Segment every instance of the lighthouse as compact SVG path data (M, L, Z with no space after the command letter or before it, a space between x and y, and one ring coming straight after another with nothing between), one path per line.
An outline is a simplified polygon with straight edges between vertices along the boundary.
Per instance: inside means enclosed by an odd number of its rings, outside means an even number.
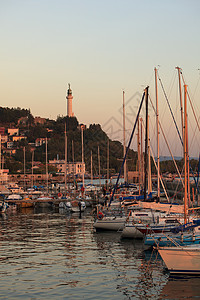
M69 85L68 83L69 87L67 91L67 97L66 95L67 103L67 116L72 117L74 116L74 113L72 111L72 99L73 101L72 91L70 87L70 83Z

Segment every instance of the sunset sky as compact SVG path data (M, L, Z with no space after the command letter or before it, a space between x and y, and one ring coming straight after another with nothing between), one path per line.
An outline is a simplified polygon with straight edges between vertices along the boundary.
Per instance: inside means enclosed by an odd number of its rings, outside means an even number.
M73 93L73 111L79 121L88 125L92 123L100 123L107 132L112 128L112 138L120 139L122 116L121 110L122 102L122 91L125 91L127 122L127 137L132 127L134 122L139 100L145 86L150 85L150 97L155 103L154 67L158 67L167 94L178 120L179 108L178 80L176 66L181 67L198 117L200 103L199 99L200 91L199 81L200 75L200 20L199 16L200 8L200 0L170 0L166 1L154 0L143 1L129 0L6 0L0 0L0 34L1 38L0 57L0 105L4 107L10 107L30 108L33 115L54 119L66 115L66 90L70 82ZM181 155L181 150L177 136L173 131L173 124L166 107L166 102L159 85L160 105L160 115L175 155ZM193 156L198 156L197 130L193 115L190 120L191 140L190 146ZM153 116L151 122L151 129L155 128ZM161 149L168 155L166 147L161 145Z

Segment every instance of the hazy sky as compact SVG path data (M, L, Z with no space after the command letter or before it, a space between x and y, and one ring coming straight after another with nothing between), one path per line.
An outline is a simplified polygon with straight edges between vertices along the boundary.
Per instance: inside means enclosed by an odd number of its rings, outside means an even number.
M33 115L55 119L59 115L66 116L66 90L70 82L73 93L73 110L79 121L86 124L99 123L106 129L110 128L111 120L114 121L112 128L120 126L122 119L121 111L122 99L122 92L124 88L127 105L127 113L130 119L134 121L134 113L137 109L138 102L145 86L149 85L152 98L154 98L154 67L160 65L159 72L176 113L179 114L175 104L179 103L178 92L178 84L176 66L181 66L195 103L199 105L198 99L200 87L198 86L200 62L200 20L199 16L200 8L200 0L168 0L164 1L156 0L141 1L129 0L0 0L0 35L1 39L0 56L0 105L4 107L13 107L30 108ZM171 134L171 139L175 152L180 152L177 145L177 137L171 133L172 121L169 121L163 95L160 104L160 112L166 131ZM127 136L133 124L127 121ZM191 128L196 126L191 120Z

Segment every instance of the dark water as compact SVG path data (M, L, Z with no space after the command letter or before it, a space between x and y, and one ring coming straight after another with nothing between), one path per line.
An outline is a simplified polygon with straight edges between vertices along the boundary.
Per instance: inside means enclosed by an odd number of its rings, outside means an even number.
M200 294L200 278L169 278L168 274L164 272L162 260L154 253L143 251L143 243L139 241L120 241L120 233L94 233L93 228L93 219L89 210L85 212L80 220L79 215L70 215L54 210L47 210L35 211L31 209L18 212L14 212L0 217L0 298L5 299L102 299L190 299Z

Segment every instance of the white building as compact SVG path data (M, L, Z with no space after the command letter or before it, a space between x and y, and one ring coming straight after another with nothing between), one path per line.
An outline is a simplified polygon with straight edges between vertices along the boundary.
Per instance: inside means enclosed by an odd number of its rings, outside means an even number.
M12 149L13 147L13 141L7 141L7 149Z
M68 162L66 165L66 173L69 175L80 175L85 174L85 163L79 162ZM57 168L59 174L60 173L65 173L65 160L59 160L53 159L55 160L49 160L49 164Z
M2 135L0 136L1 138L1 143L5 143L8 142L8 136L6 135Z
M17 141L15 142L20 141L24 139L28 139L27 138L26 136L17 136L14 135L12 136L12 140L13 142Z
M0 183L4 183L8 182L8 177L9 169L0 169Z
M19 136L19 129L17 128L8 128L8 133L11 137L12 136L14 135Z

